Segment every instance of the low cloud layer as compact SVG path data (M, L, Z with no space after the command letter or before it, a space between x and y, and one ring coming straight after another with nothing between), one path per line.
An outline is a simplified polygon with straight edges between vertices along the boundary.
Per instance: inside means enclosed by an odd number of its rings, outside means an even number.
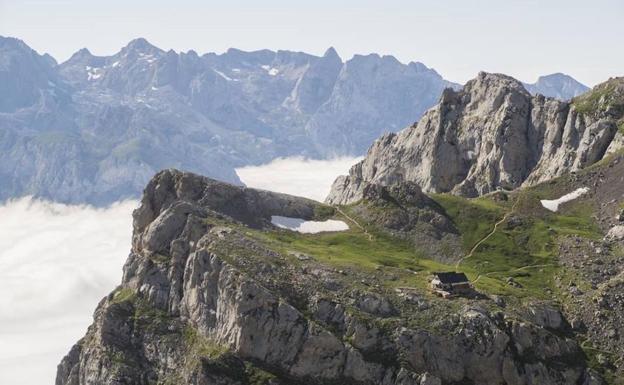
M257 166L251 166L235 169L240 178L247 186L252 187L306 197L320 201L324 201L329 192L332 183L338 175L347 174L350 167L363 158L346 157L330 160L312 160L299 157L277 159L265 165Z
M0 384L21 385L54 385L56 366L77 340L81 338L92 321L92 314L99 301L120 283L123 265L130 250L132 227L131 213L138 203L132 201L117 203L108 208L98 209L88 206L71 206L22 198L0 206L0 280L2 291L0 298ZM301 158L277 159L267 165L241 168L236 171L248 186L298 195L322 201L336 176L345 173L359 158L343 158L332 161L308 160Z
M132 227L131 212L137 206L137 202L122 202L105 209L97 209L87 206L70 206L44 202L23 198L0 206L0 279L2 290L0 297L0 384L23 385L53 385L57 365L70 348L85 332L97 303L120 282L123 264L129 252Z

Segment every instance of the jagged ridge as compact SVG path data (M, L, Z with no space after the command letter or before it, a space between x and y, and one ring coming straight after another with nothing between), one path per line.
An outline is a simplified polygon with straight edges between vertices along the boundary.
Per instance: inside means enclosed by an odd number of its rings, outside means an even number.
M274 250L254 228L267 228L270 215L314 216L321 204L304 199L228 185L191 174L170 170L159 173L147 186L140 206L134 213L133 249L124 267L123 284L100 303L88 333L60 363L56 385L157 384L185 383L190 384L335 384L430 385L467 383L520 385L530 383L557 384L600 384L599 378L586 368L584 357L578 345L570 337L568 324L558 311L546 305L535 305L529 310L491 312L480 301L467 301L459 307L446 301L423 297L417 292L382 289L386 276L368 275L356 268L338 271L306 256L296 263L281 250ZM420 326L410 321L428 308L433 310ZM386 195L378 188L370 197Z
M387 185L402 181L411 181L420 185L425 192L449 192L470 197L478 196L500 189L513 189L523 186L529 186L583 168L600 160L606 152L615 150L622 139L617 126L624 113L599 95L603 86L597 86L593 92L566 103L539 95L531 96L520 82L508 76L481 72L477 78L469 81L461 91L447 89L442 95L438 105L429 110L418 123L396 134L387 134L378 139L370 148L365 159L351 169L349 176L337 178L327 199L329 203L347 204L361 199L363 190L368 183ZM585 100L594 101L596 108L580 108L578 104Z

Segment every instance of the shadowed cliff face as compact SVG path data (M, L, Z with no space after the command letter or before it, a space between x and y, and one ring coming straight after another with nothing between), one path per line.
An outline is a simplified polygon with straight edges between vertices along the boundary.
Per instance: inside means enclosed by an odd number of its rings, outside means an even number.
M355 264L336 269L331 256L322 260L323 250L317 248L315 256L292 251L298 242L324 237L306 236L272 228L267 220L272 215L317 219L337 214L329 207L301 198L233 186L191 174L168 169L155 176L145 190L140 206L134 213L133 247L125 265L122 285L100 302L86 336L75 345L59 366L56 385L117 384L372 384L397 385L476 383L481 384L600 384L600 380L586 366L584 355L572 337L565 318L548 304L533 304L530 311L496 308L484 299L464 299L453 302L427 295L423 285L404 289L390 283L416 274L389 266L366 270ZM398 189L371 188L366 195L378 210L389 202L429 210L431 202L414 185ZM357 229L346 233L353 238L358 234ZM439 222L439 230L452 225Z
M327 200L332 203L345 204L359 200L367 183L387 185L403 181L414 181L426 192L449 192L470 197L478 196L500 189L513 189L538 183L590 165L601 159L607 151L614 151L622 141L618 128L624 113L618 109L618 96L611 100L605 93L617 94L616 87L598 86L593 91L570 102L563 102L538 95L532 97L519 82L512 78L498 74L481 73L477 78L469 81L461 91L446 90L437 105L426 113L418 123L396 134L384 135L371 146L365 159L351 169L349 175L337 179ZM622 80L614 79L611 83L620 84Z

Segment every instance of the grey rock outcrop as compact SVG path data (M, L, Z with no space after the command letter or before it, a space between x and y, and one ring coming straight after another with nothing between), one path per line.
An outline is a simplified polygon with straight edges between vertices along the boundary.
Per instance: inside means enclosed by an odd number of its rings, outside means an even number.
M590 165L602 159L615 137L624 114L618 101L600 99L600 93L619 93L623 87L621 79L615 79L597 87L593 91L570 102L564 102L538 95L532 97L519 82L508 76L482 72L459 91L448 89L442 94L439 104L428 111L418 123L400 132L383 135L371 146L365 159L351 168L349 175L337 178L327 199L331 203L344 204L360 200L366 185L370 183L389 185L403 181L415 182L426 192L450 192L470 197L478 196L500 189L511 189L535 184Z
M313 260L307 260L304 271L288 262L288 257L250 234L253 227L269 226L267 219L272 215L312 216L319 203L304 199L228 185L191 174L168 170L158 174L147 186L140 206L135 212L132 250L126 263L121 286L100 302L85 337L74 346L58 367L56 385L87 385L168 383L205 384L267 384L335 383L401 385L466 383L523 385L534 384L579 384L588 374L581 349L573 339L553 332L528 320L489 311L476 302L454 310L442 319L433 314L429 326L439 325L438 330L410 325L410 314L420 309L388 291L373 288L336 291L325 286L323 280L329 277L342 287L353 287L352 277L338 273ZM384 318L385 324L369 317L374 314ZM352 309L354 305L364 313Z

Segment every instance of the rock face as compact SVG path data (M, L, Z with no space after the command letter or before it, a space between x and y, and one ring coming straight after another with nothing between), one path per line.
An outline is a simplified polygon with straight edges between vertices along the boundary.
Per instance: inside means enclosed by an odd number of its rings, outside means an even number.
M467 300L458 309L439 299L417 304L377 285L363 286L353 282L376 279L353 270L338 272L313 259L290 264L287 254L275 249L252 232L272 231L268 221L271 215L313 217L321 204L309 200L232 186L192 174L170 170L159 173L147 186L140 206L134 213L133 248L126 263L121 286L100 302L88 333L71 350L58 367L56 385L175 384L384 384L388 385L447 384L600 384L600 379L586 369L584 355L577 343L562 330L550 330L559 326L554 310L525 311L532 316L486 310L481 301ZM411 322L427 308L438 309L420 326Z
M539 94L565 101L569 100L590 90L591 89L568 75L560 73L556 73L539 77L536 82L532 84L524 83L525 88L532 94Z
M269 162L275 158L297 155L318 158L334 155L361 154L383 130L395 130L417 120L424 111L433 105L445 87L456 86L420 63L402 64L392 57L358 56L344 63L332 48L321 57L298 52L263 50L249 53L231 48L224 54L164 51L141 39L136 39L112 56L95 56L86 49L79 50L66 62L58 64L48 55L40 55L18 40L0 37L0 149L0 200L29 194L64 202L105 204L127 197L137 197L151 176L161 169L175 167L204 174L227 182L240 183L234 167Z
M618 134L618 125L622 125L622 92L624 85L622 79L614 79L596 87L593 91L570 102L563 102L538 95L533 96L515 79L499 74L480 73L478 77L470 81L459 92L448 88L442 95L438 105L429 110L418 123L396 134L385 134L373 144L364 160L351 168L349 175L336 179L327 201L331 203L345 204L360 200L367 183L387 185L402 181L414 181L426 192L450 192L470 197L481 195L500 189L513 189L523 186L532 185L593 164L603 157Z
M368 184L363 192L363 203L353 207L353 211L356 215L367 223L375 224L381 230L396 238L407 240L414 246L431 258L441 262L455 262L462 257L460 233L438 204L422 192L419 186L412 182L404 182L386 186L375 184Z
M305 129L312 137L317 152L325 157L346 154L362 154L378 136L385 132L394 132L415 121L431 106L433 106L444 88L459 88L459 85L444 81L436 72L421 63L415 62L404 65L392 56L356 55L344 64L338 76L333 91L306 124Z

